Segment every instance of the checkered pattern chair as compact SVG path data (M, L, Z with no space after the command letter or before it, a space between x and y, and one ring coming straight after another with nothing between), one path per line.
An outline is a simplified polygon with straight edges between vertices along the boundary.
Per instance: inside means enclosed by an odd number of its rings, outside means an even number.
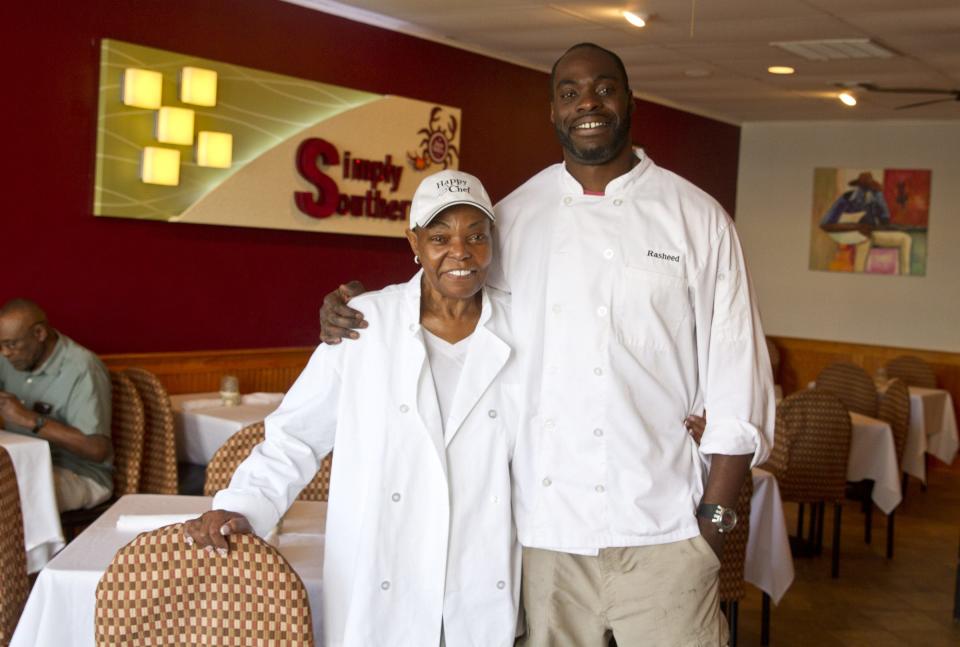
M202 645L233 647L268 645L275 647L304 647L313 645L311 611L305 586L289 563L273 548L254 535L235 535L230 538L230 553L225 557L211 557L183 540L181 523L141 534L118 552L102 577L96 589L95 634L97 647L148 647Z
M777 408L774 445L770 459L763 467L774 474L779 484L782 500L819 507L819 524L822 531L823 504L834 503L834 511L832 577L838 577L841 515L846 486L846 475L851 435L851 421L846 407L835 395L819 388L819 378L817 388L801 391L784 399ZM811 539L816 536L814 526L818 521L818 514L811 513ZM802 540L802 525L797 531Z
M885 369L888 377L902 379L909 386L913 386L929 388L936 388L937 384L935 375L931 367L923 359L913 356L904 355L895 358L886 364Z
M177 494L177 468L173 416L172 407L167 392L155 375L143 369L137 368L127 368L125 373L133 383L143 403L145 418L145 433L139 491L143 493L162 494Z
M246 427L235 434L217 450L207 467L204 496L213 496L220 490L226 488L239 464L248 457L254 447L265 439L265 424L261 422ZM319 471L298 496L298 500L309 501L327 501L328 497L332 462L332 453L323 460Z
M132 381L123 373L111 372L112 399L111 422L111 438L114 454L114 470L113 477L114 491L111 499L93 508L69 511L61 514L61 524L68 540L75 536L80 530L90 524L104 512L121 496L138 492L139 487L144 441L145 420L143 403Z
M876 418L878 405L878 396L874 382L862 368L850 362L838 362L830 365L821 371L816 380L816 388L832 393L843 403L847 410Z
M0 447L0 647L8 645L18 621L29 591L23 524L18 483L12 462L6 450Z
M730 629L730 647L737 647L738 612L738 602L745 597L744 566L746 549L749 533L749 521L753 491L753 480L748 472L736 503L737 525L725 540L719 574L719 597L727 616Z
M123 495L136 493L140 485L145 434L145 418L144 405L134 384L128 376L119 372L111 372L112 394L111 434L114 452L114 497L118 498Z

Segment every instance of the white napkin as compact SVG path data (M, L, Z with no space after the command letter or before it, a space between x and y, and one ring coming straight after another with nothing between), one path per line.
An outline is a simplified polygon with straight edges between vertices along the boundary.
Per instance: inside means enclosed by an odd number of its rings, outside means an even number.
M122 532L143 532L155 530L168 525L180 523L197 518L199 514L193 513L191 514L172 514L138 515L134 514L126 515L120 515L117 521L116 528Z
M284 393L273 393L258 392L241 396L241 403L245 405L260 405L279 404L282 400L284 396Z
M219 398L208 398L204 399L188 400L181 403L180 407L184 412L199 409L205 409L223 406L222 400Z

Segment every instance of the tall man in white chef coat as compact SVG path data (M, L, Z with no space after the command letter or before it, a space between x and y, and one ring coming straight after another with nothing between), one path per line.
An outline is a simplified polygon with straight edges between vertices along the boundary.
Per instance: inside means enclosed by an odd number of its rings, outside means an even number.
M748 469L766 459L773 442L774 400L766 344L733 222L714 199L630 146L632 95L622 62L614 53L592 44L579 44L560 57L551 74L551 119L563 148L564 161L538 173L497 205L499 255L488 282L511 292L515 340L526 345L529 424L520 432L513 465L515 513L523 556L523 598L528 626L521 644L536 647L605 647L612 635L620 645L725 645L728 631L719 609L717 575L724 536L737 523L733 509ZM362 317L342 302L363 288L350 284L327 296L321 315L324 341L356 336ZM709 421L698 448L683 426L686 416L709 410Z

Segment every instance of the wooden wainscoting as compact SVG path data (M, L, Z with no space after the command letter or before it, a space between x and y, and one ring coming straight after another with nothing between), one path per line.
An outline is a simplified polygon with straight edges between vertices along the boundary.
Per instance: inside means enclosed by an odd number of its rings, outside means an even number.
M817 340L771 336L770 338L780 350L781 358L779 381L786 395L805 387L814 380L823 368L836 361L850 361L862 367L872 376L876 369L895 357L907 354L922 358L931 365L937 377L939 387L951 392L955 410L960 411L960 353L955 353Z
M107 355L100 357L111 371L132 367L141 367L156 374L170 394L191 393L218 391L221 377L226 374L237 375L242 393L261 392L284 392L288 390L307 363L313 351L311 347L256 349Z

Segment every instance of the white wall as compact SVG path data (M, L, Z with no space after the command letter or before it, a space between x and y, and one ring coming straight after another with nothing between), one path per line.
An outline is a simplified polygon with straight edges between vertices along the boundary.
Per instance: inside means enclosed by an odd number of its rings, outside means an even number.
M772 335L960 352L960 105L957 122L871 122L867 123L803 122L751 123L742 125L736 221L757 292L766 332ZM813 171L815 167L932 169L926 277L892 276L815 271L808 269L813 191Z

